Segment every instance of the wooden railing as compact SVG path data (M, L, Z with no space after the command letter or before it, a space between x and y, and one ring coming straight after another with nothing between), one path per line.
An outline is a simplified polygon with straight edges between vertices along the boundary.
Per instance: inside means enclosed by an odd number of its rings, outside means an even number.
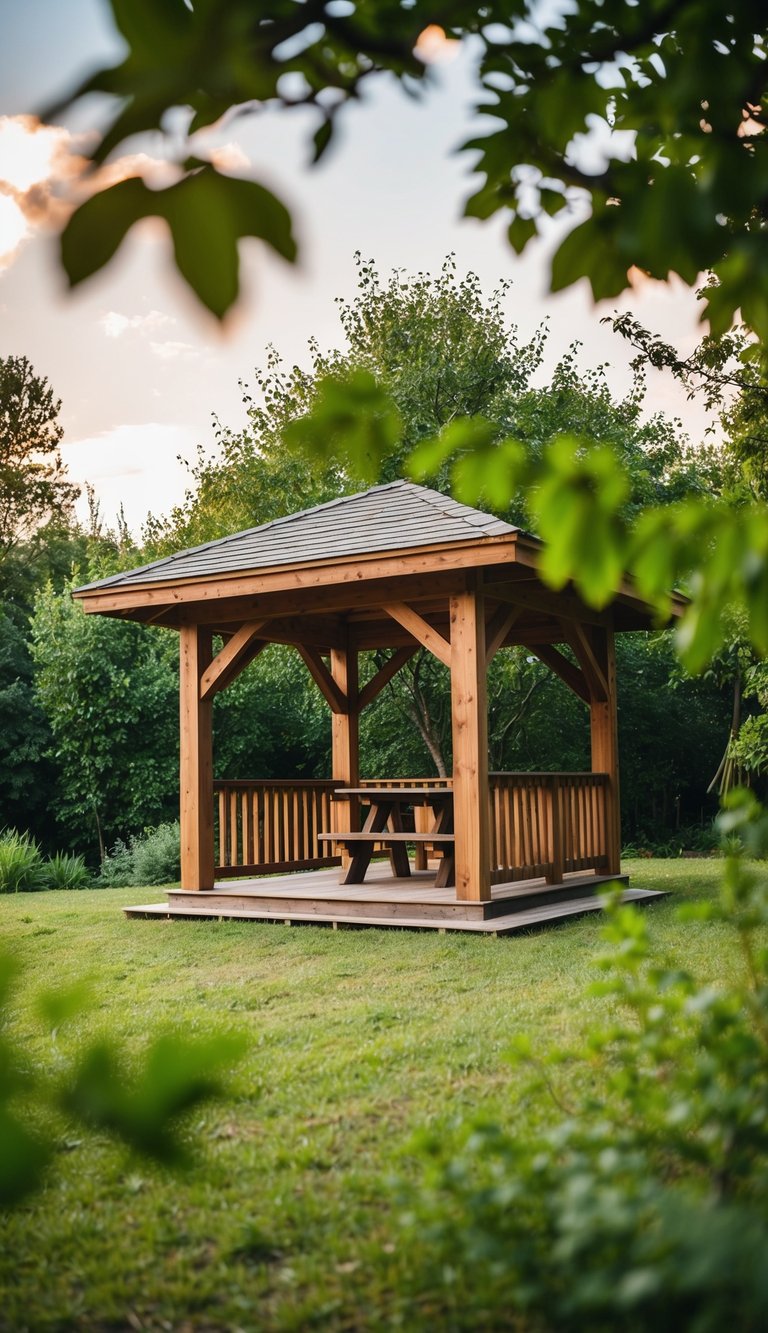
M608 776L598 773L492 773L489 780L491 811L491 883L542 877L553 883L561 882L564 873L589 869L602 872L608 865L607 818Z
M215 804L215 873L217 878L317 868L340 864L340 857L331 856L317 836L331 828L331 796L338 783L328 780L274 780L214 781Z
M607 867L608 779L605 774L575 773L493 773L489 775L491 867L491 883L542 877L556 884L566 872L593 869L599 872ZM341 857L329 855L326 846L318 841L318 834L332 830L331 807L333 792L340 784L331 780L274 780L215 781L216 813L215 817L216 859L215 873L218 878L320 868L339 864ZM400 787L451 787L451 778L368 779L368 785ZM433 816L428 806L414 809L414 829L421 833L429 830ZM418 846L416 868L427 868L427 850Z

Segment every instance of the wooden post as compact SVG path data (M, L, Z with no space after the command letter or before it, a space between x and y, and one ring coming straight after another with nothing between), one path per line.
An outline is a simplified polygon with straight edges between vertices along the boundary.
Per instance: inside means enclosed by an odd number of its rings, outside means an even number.
M211 890L214 884L212 720L212 699L201 700L201 679L212 659L212 634L200 626L183 626L180 631L180 815L181 837L181 888L187 890Z
M614 633L612 629L592 627L590 633L591 644L607 685L607 700L594 700L590 703L592 772L608 773L608 786L606 796L606 823L608 867L608 874L618 874L620 870L620 848L621 844L620 817L616 673Z
M473 588L450 598L454 824L455 836L456 897L460 900L485 901L491 898L486 673L486 640L483 595Z
M357 650L348 640L345 647L332 649L330 659L332 677L347 700L346 712L332 712L332 778L343 785L355 787L359 785L359 746L358 661ZM332 831L359 831L359 801L355 798L348 801L333 801L332 806ZM350 857L344 854L342 864L347 867Z

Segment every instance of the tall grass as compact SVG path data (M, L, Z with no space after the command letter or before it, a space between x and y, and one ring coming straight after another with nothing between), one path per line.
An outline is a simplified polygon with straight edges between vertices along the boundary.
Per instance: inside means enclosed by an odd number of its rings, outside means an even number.
M21 833L12 829L6 829L0 835L0 893L10 893L42 889L46 887L45 865L37 842L27 833Z

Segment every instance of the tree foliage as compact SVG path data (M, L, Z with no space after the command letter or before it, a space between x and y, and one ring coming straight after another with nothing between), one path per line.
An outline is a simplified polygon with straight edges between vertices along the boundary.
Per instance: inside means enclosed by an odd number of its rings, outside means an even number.
M628 5L622 0L586 0L554 14L529 0L475 6L456 0L440 8L439 19L450 39L470 41L477 60L475 110L491 121L488 132L467 142L483 180L465 210L481 220L503 212L511 246L520 253L554 215L576 220L554 254L551 283L556 291L586 276L597 299L623 291L632 265L662 280L675 272L690 284L707 269L718 276L707 296L707 313L716 331L725 332L737 311L762 338L768 336L765 216L768 170L765 135L766 33L764 21L747 0L735 0L725 9L714 0ZM419 37L436 18L427 0L353 0L342 9L332 0L300 6L281 0L257 14L249 0L197 0L194 4L110 1L127 53L117 66L96 71L63 102L68 107L95 91L111 97L111 120L95 138L91 160L99 164L138 132L163 130L170 107L187 108L188 135L166 136L180 179L163 191L147 191L138 179L100 187L74 214L63 235L63 259L72 283L109 261L132 223L149 213L167 217L173 236L178 268L203 302L221 315L237 293L236 238L256 233L287 259L294 253L289 214L269 190L218 173L193 136L235 108L289 110L298 105L315 110L314 158L319 159L332 141L340 114L358 99L362 83L385 71L411 93L429 85L429 68L420 56ZM197 219L206 216L205 245L197 235Z
M174 815L178 782L178 690L176 644L169 632L84 614L80 604L72 601L67 589L62 595L47 587L39 593L32 625L32 652L37 668L36 691L52 733L53 750L60 777L54 804L56 817L80 847L97 847L103 859L107 844L117 837Z
M66 480L65 470L58 449L63 430L57 419L61 404L55 398L46 378L36 375L26 356L0 358L0 571L11 549L28 538L44 523L68 518L79 488Z

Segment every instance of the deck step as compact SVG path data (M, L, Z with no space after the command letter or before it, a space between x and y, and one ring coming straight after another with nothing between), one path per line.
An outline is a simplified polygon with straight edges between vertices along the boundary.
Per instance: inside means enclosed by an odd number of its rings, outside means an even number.
M381 903L356 904L368 909L367 914L354 914L338 909L339 904L326 903L326 913L301 911L302 904L294 900L289 910L274 910L253 899L249 908L237 907L231 904L211 903L206 896L205 906L195 907L158 903L125 908L125 915L132 919L140 918L226 920L240 920L339 927L395 927L405 929L429 929L441 931L465 931L495 935L504 935L600 911L603 905L593 894L565 901L559 901L520 910L518 905L504 915L490 919L440 918L421 915L416 904L400 904L401 908L412 908L411 914L396 917L376 914ZM622 902L642 904L668 896L664 892L634 889L623 891Z
M548 907L596 895L617 877L599 876L581 876L552 887L542 882L495 885L491 900L483 902L459 901L445 891L436 895L432 879L426 884L415 876L396 880L397 887L388 888L385 881L351 886L334 885L317 891L297 886L293 893L282 884L271 889L268 881L262 881L258 888L234 885L203 892L169 890L168 906L192 914L199 911L228 915L230 911L266 911L277 917L287 917L297 912L306 917L374 917L388 920L429 918L441 922L457 920L491 920L516 912ZM624 876L618 879L626 887L629 880Z

